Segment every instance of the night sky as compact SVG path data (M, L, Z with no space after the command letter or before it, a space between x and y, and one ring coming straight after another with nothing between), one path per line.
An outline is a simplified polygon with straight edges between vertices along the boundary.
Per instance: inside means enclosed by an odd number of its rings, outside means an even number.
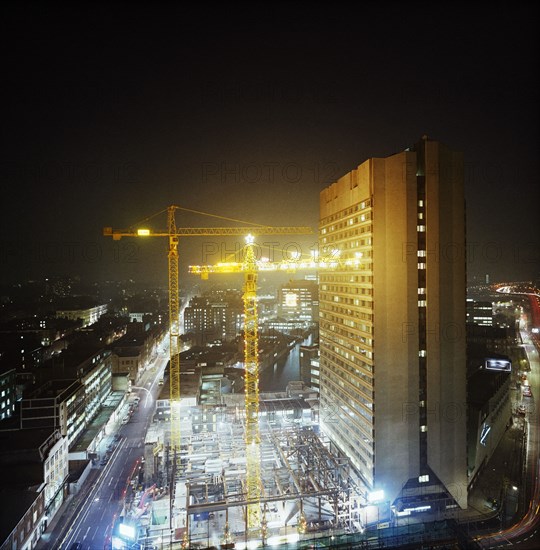
M173 204L267 225L310 225L317 231L320 190L371 157L385 157L403 150L425 134L464 153L468 241L473 252L468 264L469 281L489 273L491 280L529 280L540 275L538 57L538 21L530 4L521 2L482 4L476 7L463 3L360 3L353 12L343 3L259 6L245 4L183 6L179 3L3 3L1 8L2 74L2 146L0 157L2 192L1 282L66 274L101 280L127 278L162 283L166 281L166 240L112 242L101 235L103 226L127 227ZM218 261L234 244L200 238L181 241L182 266L207 260ZM179 212L178 226L234 225ZM277 248L297 240L306 251L316 242L313 237L279 237ZM155 228L166 228L165 213L155 219Z

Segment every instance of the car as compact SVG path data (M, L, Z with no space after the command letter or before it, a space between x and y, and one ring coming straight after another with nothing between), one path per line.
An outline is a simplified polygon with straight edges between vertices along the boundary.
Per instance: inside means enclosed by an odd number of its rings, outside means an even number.
M532 397L532 393L530 387L531 386L524 386L522 392L523 390L523 396L528 397Z
M525 415L526 413L526 407L523 405L519 405L518 408L518 413L521 415Z
M159 385L163 385L164 383L164 379L162 378L160 379L159 379L158 383Z
M499 504L498 500L492 497L489 497L487 500L487 506L493 510L495 510L497 509Z
M124 425L128 423L130 419L130 418L131 417L127 416L125 417L124 417L122 421L122 425Z

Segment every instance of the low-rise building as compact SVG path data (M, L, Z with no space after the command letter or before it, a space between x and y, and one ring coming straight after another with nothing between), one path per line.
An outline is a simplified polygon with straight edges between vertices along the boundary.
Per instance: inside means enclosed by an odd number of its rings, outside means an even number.
M63 501L67 492L67 481L69 472L68 461L68 448L67 439L63 437L58 429L51 428L41 429L11 430L0 431L0 466L4 472L9 471L9 476L4 477L3 486L21 490L43 491L45 512L50 521L55 515Z
M30 490L11 488L1 488L0 493L0 498L3 504L0 508L0 550L30 550L35 547L47 524L47 517L45 512L44 495L44 490Z
M16 370L7 366L2 366L0 363L0 421L11 418L15 414L16 391Z
M72 320L82 320L82 326L83 328L97 322L98 319L108 311L108 304L102 304L89 307L79 307L81 308L73 307L56 310L56 317L58 318Z
M112 373L119 373L128 372L132 384L136 384L140 377L156 355L159 344L163 336L163 329L159 326L154 327L149 330L145 331L142 323L137 322L133 322L128 324L127 334L118 340L111 346L112 354Z
M91 354L81 361L80 357L70 357L72 361L66 361L62 369L54 368L49 373L51 377L48 381L37 387L33 387L26 391L21 402L21 424L23 428L51 427L58 428L61 434L66 437L70 448L75 444L77 440L93 419L99 412L103 403L111 392L112 386L111 363L111 351L102 349ZM61 379L52 377L63 372L71 378Z
M467 444L468 454L468 488L472 489L478 475L489 461L501 438L511 421L511 403L510 392L511 376L510 372L481 369L468 378L467 430L468 438ZM450 417L463 414L463 411L450 409L441 412Z

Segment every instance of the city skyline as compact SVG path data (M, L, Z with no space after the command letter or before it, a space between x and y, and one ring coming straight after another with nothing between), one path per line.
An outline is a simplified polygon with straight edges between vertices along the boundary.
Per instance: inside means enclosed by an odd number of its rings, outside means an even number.
M464 152L464 177L467 212L468 280L490 276L492 280L530 280L540 272L538 233L538 112L534 74L538 48L531 9L523 2L504 12L471 6L446 9L444 18L418 6L389 5L389 10L368 3L358 21L343 9L290 7L286 10L244 7L236 11L177 8L169 4L49 6L8 3L3 9L6 67L4 143L1 158L1 179L10 199L2 202L1 281L15 282L60 274L103 280L125 277L165 283L165 242L121 242L119 249L101 235L104 226L127 227L173 204L219 215L270 225L310 225L315 234L299 242L306 252L317 242L318 192L371 157L383 158L408 148L424 134ZM201 262L207 245L234 249L234 244L185 238L181 244L181 266ZM189 214L176 220L179 226L214 223Z

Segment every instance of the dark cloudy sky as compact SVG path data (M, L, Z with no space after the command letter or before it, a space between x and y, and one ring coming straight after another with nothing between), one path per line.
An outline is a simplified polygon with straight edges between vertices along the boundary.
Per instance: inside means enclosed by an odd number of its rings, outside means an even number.
M538 19L527 2L481 4L475 7L464 3L359 3L352 12L346 3L266 4L200 4L146 2L105 4L3 2L1 12L3 117L0 174L2 185L1 280L13 280L67 273L102 279L128 277L165 281L165 241L114 244L101 236L103 226L126 227L172 204L269 225L317 225L319 190L372 156L388 156L407 147L426 134L464 152L469 243L475 247L469 262L469 277L490 273L492 280L529 279L540 273L538 90ZM184 263L200 263L203 252L235 245L184 238L181 250ZM179 214L177 225L206 225L210 220ZM302 247L315 243L315 236L302 239ZM164 214L155 224L165 228ZM280 246L295 238L280 238Z

